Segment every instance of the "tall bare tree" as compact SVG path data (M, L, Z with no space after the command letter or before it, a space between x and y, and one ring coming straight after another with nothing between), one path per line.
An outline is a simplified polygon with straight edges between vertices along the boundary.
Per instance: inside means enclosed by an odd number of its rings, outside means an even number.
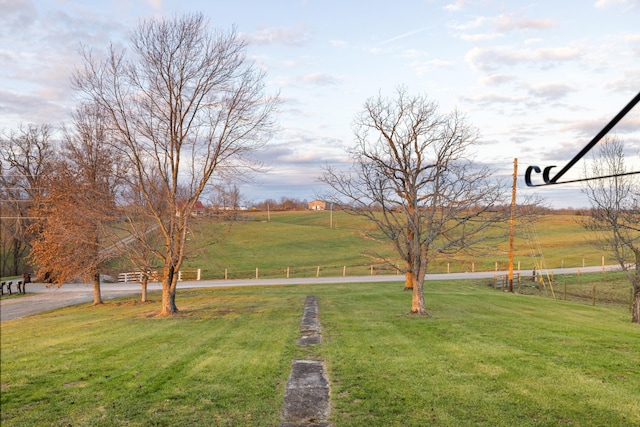
M75 74L74 83L80 92L107 112L117 142L132 168L129 180L144 195L147 214L153 217L164 238L162 257L163 270L161 315L170 315L178 311L175 301L178 271L185 257L185 246L191 215L196 204L215 174L239 174L249 166L256 165L251 155L270 137L275 125L273 115L278 97L267 97L264 92L264 75L245 55L245 43L238 38L235 31L211 31L201 13L168 19L151 19L140 24L132 34L128 50L120 51L111 46L104 61L98 60L86 48L84 52L84 68ZM165 193L167 208L157 209L151 191ZM159 176L161 188L154 186Z
M599 147L598 153L589 166L585 166L584 177L608 177L604 178L585 181L583 192L587 195L592 207L589 215L584 218L583 225L588 229L596 232L601 247L612 253L623 271L625 271L630 283L632 291L632 323L640 323L640 271L638 267L640 263L640 180L636 174L630 174L625 163L624 145L620 137L614 136L606 139Z
M28 213L34 201L42 194L44 181L50 165L56 158L56 143L54 139L52 126L46 124L42 125L29 124L22 125L16 130L0 137L0 199L1 211L0 226L2 235L3 253L7 250L11 253L12 264L9 269L6 263L9 258L4 256L1 270L2 274L19 274L21 269L25 268L26 258L31 245L33 236L28 232L29 225L33 222Z
M348 211L372 220L382 237L390 241L406 264L406 287L412 289L411 313L426 314L423 284L429 263L436 255L452 253L470 248L485 237L484 232L495 223L504 219L504 215L492 211L493 207L504 202L504 192L500 183L491 179L491 171L485 168L475 168L470 159L470 149L477 141L477 132L457 110L446 115L439 113L436 104L424 96L410 96L404 87L399 87L394 98L375 97L368 100L354 122L356 145L350 152L354 162L350 171L341 171L328 166L321 180L332 188L334 201L343 204Z

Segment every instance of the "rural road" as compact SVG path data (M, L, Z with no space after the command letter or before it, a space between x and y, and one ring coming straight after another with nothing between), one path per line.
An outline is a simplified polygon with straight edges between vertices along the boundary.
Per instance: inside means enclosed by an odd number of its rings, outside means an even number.
M67 284L60 288L48 288L42 283L29 283L27 287L27 296L19 298L0 299L0 321L15 319L42 312L73 305L93 302L93 288L91 284ZM222 280L185 281L178 284L178 289L196 288L250 286L259 286L342 283L383 282L401 281L405 278L400 275L382 275L374 276L329 277L311 278ZM101 288L101 293L103 300L124 296L140 294L141 289L139 283L102 283ZM508 271L489 271L489 272L434 274L427 275L426 280L453 280L483 278L492 278L496 275L501 276L507 275ZM602 271L602 265L593 267L554 269L554 274L575 274L579 270L584 273ZM154 282L148 285L148 292L158 291L161 289L160 283ZM621 269L616 265L605 266L605 271L613 271ZM531 275L531 270L522 270L521 275Z

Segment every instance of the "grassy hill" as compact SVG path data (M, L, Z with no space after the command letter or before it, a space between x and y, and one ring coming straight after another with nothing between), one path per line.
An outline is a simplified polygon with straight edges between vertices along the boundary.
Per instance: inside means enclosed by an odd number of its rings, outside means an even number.
M259 277L285 277L288 268L291 277L314 277L320 271L320 276L340 276L345 266L347 275L370 275L372 265L375 274L396 273L394 268L382 262L384 257L401 262L388 243L365 238L362 230L372 227L361 218L348 215L343 212L272 212L268 222L266 213L248 213L242 221L221 224L211 219L200 219L194 224L190 247L190 256L183 268L202 268L202 278L213 279L224 278L226 268L228 278L254 278L258 267ZM594 237L579 224L579 217L570 215L547 215L541 217L533 228L517 225L515 247L515 268L520 263L521 270L531 270L540 259L538 251L540 249L548 268L579 267L583 265L600 265L604 254L593 246ZM473 253L462 253L452 257L440 258L430 265L430 273L495 270L496 262L499 270L508 268L508 238Z
M151 294L152 303L141 304L129 299L110 301L101 307L79 306L2 323L0 421L3 426L69 425L80 426L240 426L278 426L291 360L299 358L324 359L331 383L332 419L335 426L509 426L594 425L623 426L640 425L640 357L638 351L638 325L631 325L625 309L597 307L501 292L467 281L429 282L425 297L430 317L407 316L411 296L397 283L233 288L179 291L177 302L181 314L171 318L155 318L160 303L158 294ZM318 346L303 348L295 346L305 295L317 295L323 342Z

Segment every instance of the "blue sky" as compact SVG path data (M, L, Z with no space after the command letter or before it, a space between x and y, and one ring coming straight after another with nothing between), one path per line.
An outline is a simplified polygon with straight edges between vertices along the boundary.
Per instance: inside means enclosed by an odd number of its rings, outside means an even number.
M348 162L343 149L354 143L351 122L366 100L380 93L391 94L398 85L406 85L410 93L423 94L438 102L443 113L457 107L482 134L474 156L506 176L511 173L515 156L519 161L519 189L527 193L522 177L528 165L563 167L640 89L640 0L511 1L505 0L334 1L330 0L253 1L127 0L98 1L74 0L0 0L0 129L10 130L22 123L60 123L67 120L75 99L68 78L79 62L78 48L81 42L96 49L125 42L129 31L142 19L197 11L205 14L213 27L228 30L234 25L249 45L247 54L267 71L268 91L279 91L283 102L279 117L281 130L259 156L271 167L268 173L256 177L254 185L242 184L242 195L254 201L285 196L310 200L322 190L316 180L326 163L336 164ZM640 105L619 124L615 132L624 139L632 169L640 170ZM582 207L588 204L575 184L535 190L556 207Z

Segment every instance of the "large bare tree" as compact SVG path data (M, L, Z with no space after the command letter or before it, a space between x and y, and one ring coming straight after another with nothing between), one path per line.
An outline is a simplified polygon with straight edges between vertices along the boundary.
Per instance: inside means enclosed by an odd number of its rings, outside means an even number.
M386 98L381 95L368 100L354 121L355 145L350 151L353 161L353 167L346 172L328 166L322 178L334 191L333 197L335 202L344 204L350 212L365 216L375 224L378 232L393 245L406 265L406 288L412 289L411 313L426 314L423 284L429 263L436 255L451 253L470 248L485 237L484 231L505 217L493 211L493 207L504 202L504 192L500 183L491 179L491 171L485 168L476 168L472 163L470 150L479 138L477 132L457 110L447 114L440 114L436 104L425 96L410 96L404 87L399 87L394 98Z
M161 262L163 266L161 315L170 315L178 311L175 301L178 271L185 257L185 244L194 207L214 176L221 174L236 175L255 163L251 155L270 137L275 125L273 119L278 97L268 97L264 91L264 73L245 57L246 46L233 29L227 32L211 30L201 13L166 19L151 19L140 24L132 33L128 50L118 50L111 45L104 60L98 60L88 49L84 50L84 68L75 74L74 83L81 93L108 113L116 144L128 158L131 169L128 181L145 196L146 213L153 217L164 239ZM155 194L165 194L167 203L158 209Z
M609 137L599 145L598 152L589 166L585 166L584 176L589 178L602 177L608 177L585 181L583 192L587 195L592 207L589 215L585 217L583 224L588 229L596 232L601 247L613 254L616 260L629 279L632 290L632 323L640 323L640 271L638 267L640 263L640 179L638 174L630 174L625 163L624 144L618 136Z

